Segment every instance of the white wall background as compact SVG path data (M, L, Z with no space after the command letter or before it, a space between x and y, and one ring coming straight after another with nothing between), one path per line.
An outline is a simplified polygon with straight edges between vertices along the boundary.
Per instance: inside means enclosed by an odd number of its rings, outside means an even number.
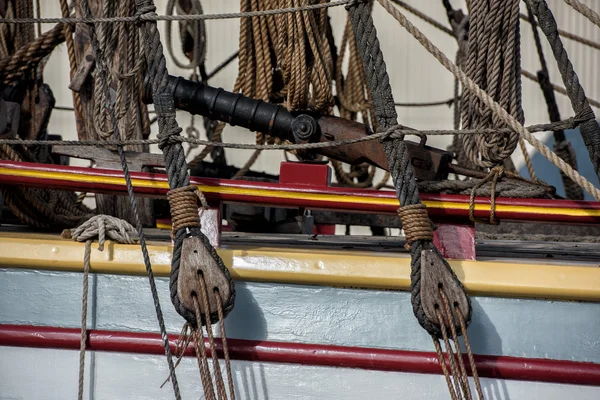
M374 17L391 79L396 102L411 102L440 100L450 98L453 91L453 77L429 54L376 2L374 9ZM238 44L239 20L206 20L208 35L207 71L209 71L236 50ZM563 39L568 52L588 96L600 100L600 75L597 71L600 60L600 51ZM431 108L398 108L400 123L419 129L448 129L452 127L452 109L442 106ZM59 106L72 106L72 96L68 88L69 70L66 49L64 44L53 53L45 70L45 79L52 87ZM587 38L600 42L600 29L568 6L561 0L548 0L560 28ZM548 122L546 106L540 90L536 83L523 78L523 103L527 124ZM406 12L410 20L453 60L457 44L454 39ZM529 24L522 21L522 67L534 73L538 68L539 63ZM72 112L54 111L50 124L50 132L63 135L64 140L76 138L74 119ZM447 16L440 0L405 0L411 5L425 12L447 26ZM284 160L282 152L264 151L255 164L254 169L277 173L280 162ZM239 2L235 0L205 1L201 2L207 14L239 11ZM213 85L231 89L236 78L237 62L233 62L210 82ZM347 14L343 7L329 9L338 45ZM233 142L252 142L255 136L242 129L226 127L223 140ZM227 150L228 163L241 166L251 154L250 150ZM562 84L550 50L542 34L542 37L553 83ZM60 16L58 0L44 0L42 4L42 16ZM570 105L565 96L556 94L563 119L573 114ZM446 137L433 137L428 141L431 145L445 148L451 139ZM174 75L188 76L190 72L179 70L168 60L169 72ZM184 128L189 125L190 115L182 112L178 114L179 124ZM167 0L156 0L158 14L164 14ZM600 0L582 0L592 8L600 11ZM513 159L518 169L523 163L523 159L517 148ZM465 0L453 0L452 5L466 11ZM160 27L164 35L164 22L159 22ZM172 30L176 33L177 26L175 22ZM153 137L158 129L154 124ZM527 11L522 2L522 12ZM43 29L52 28L48 23ZM175 43L175 52L180 47ZM550 134L541 134L542 139Z

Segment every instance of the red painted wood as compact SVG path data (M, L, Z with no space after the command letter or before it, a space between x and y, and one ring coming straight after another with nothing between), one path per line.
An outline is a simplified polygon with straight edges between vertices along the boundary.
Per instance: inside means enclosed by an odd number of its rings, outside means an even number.
M440 223L435 225L437 228L434 232L434 244L440 251L444 258L462 260L476 260L476 252L475 229L473 225L453 224Z
M267 196L257 196L244 193L204 193L209 201L241 202L269 206L292 207L305 207L313 209L324 209L359 212L369 212L383 214L396 214L397 207L395 192L335 187L315 187L304 185L299 185L202 178L191 178L191 184L227 188L277 190L295 194L292 198L274 198ZM124 184L103 184L80 182L74 182L67 176L63 179L39 177L34 178L5 175L0 175L0 184L9 184L34 187L39 187L126 195L126 188ZM54 172L93 176L123 179L122 171L42 164L24 163L0 160L0 167L37 172ZM600 202L561 200L496 198L497 205L516 205L542 208L547 207L600 210ZM497 211L496 215L499 219L527 221L540 221L586 223L600 223L600 217L589 216L543 215L525 212L513 212ZM317 194L332 194L352 196L368 199L385 199L395 201L390 204L373 204L366 201L359 201L350 203L308 199L304 195L308 193ZM455 207L446 208L430 208L429 215L436 220L449 219L467 221L468 210ZM423 194L419 197L424 201L449 201L462 204L469 204L469 196L436 194ZM140 172L131 172L132 179L150 182L167 182L167 176L163 174L155 174ZM135 190L136 195L159 197L166 196L167 189L137 186ZM489 204L491 199L479 197L474 201L478 204ZM475 217L480 218L490 217L486 211L475 211Z
M434 374L442 374L436 354L432 352L424 352L297 343L241 340L228 338L230 358L241 360L270 362L389 371ZM600 386L600 364L559 360L523 358L502 356L476 355L475 359L479 376L491 378ZM76 328L68 328L22 325L0 325L0 346L67 349L79 350L80 330ZM164 355L160 334L95 330L88 330L87 350ZM170 344L174 352L178 335L169 335ZM186 356L194 356L193 347L189 346L186 351ZM221 342L217 339L217 349L221 352ZM468 362L465 357L465 363L468 369Z
M316 187L328 187L331 182L331 168L326 164L317 164L294 162L282 162L280 165L280 169L279 184L291 184L306 185Z

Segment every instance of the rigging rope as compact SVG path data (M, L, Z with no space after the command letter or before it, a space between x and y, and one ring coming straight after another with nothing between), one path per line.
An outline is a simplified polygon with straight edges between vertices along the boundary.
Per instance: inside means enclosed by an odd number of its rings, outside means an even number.
M600 27L600 14L599 14L584 4L577 0L564 0L566 4L567 4L590 20L591 22Z
M0 24L8 23L22 25L28 25L38 23L60 23L75 24L82 23L87 24L110 23L134 23L136 24L148 22L167 21L185 21L208 20L216 20L246 18L270 16L299 13L318 10L356 3L357 0L335 0L328 3L311 4L302 6L256 11L233 13L200 14L180 15L149 15L140 14L128 17L106 17L96 18L91 16L79 18L45 18L17 17L8 19L4 18L0 19Z
M570 178L581 186L597 200L600 201L600 191L596 188L586 179L561 159L546 146L536 138L512 116L490 97L486 92L482 90L423 34L420 30L410 23L402 13L388 0L378 0L387 11L416 39L447 69L456 77L460 80L462 85L466 87L510 127L521 135L528 142L546 158L555 165ZM589 121L589 116L578 114L577 118L584 121Z
M377 123L380 130L388 129L397 124L397 116L388 75L376 31L371 14L369 5L364 3L358 3L348 7L351 21L358 48L365 70L367 80L374 105ZM440 273L444 276L437 277L457 289L453 295L461 297L452 299L466 306L466 312L469 320L472 311L469 298L464 292L462 286L447 263L441 256L430 240L426 240L430 235L431 226L426 212L422 209L417 220L402 220L404 228L415 223L420 229L416 233L411 248L411 301L415 315L421 326L431 334L437 336L441 334L439 327L428 314L424 307L429 300L425 296L426 288L422 286L421 271L422 251L429 251L441 265ZM401 208L419 208L420 201L416 181L405 143L400 139L383 141L383 146Z
M432 315L433 310L439 308L437 290L445 294L449 291L452 305L465 308L467 322L458 328L465 337L467 333L466 327L470 319L472 311L471 303L461 283L431 241L433 237L432 226L424 206L420 201L416 182L404 142L400 139L384 141L383 146L401 207L398 211L411 253L411 301L415 315L419 323L433 338L446 337L449 325L456 334L456 321L453 317L446 323ZM369 6L363 2L349 7L351 21L373 99L377 121L380 129L385 129L398 123L388 76ZM444 366L443 359L439 363Z
M264 18L255 17L241 20L239 43L239 70L233 91L268 102L282 103L290 111L310 109L327 114L331 112L333 101L331 85L333 73L333 59L327 40L326 8L322 8L311 12L282 15L268 15ZM243 13L274 10L280 3L275 0L241 0L240 9ZM234 178L245 175L260 155L261 150L257 150L236 174ZM279 139L257 132L256 137L257 144L270 143L282 143ZM322 0L304 0L297 2L286 0L284 4L288 6L299 4L305 8L318 2L325 4ZM221 142L225 123L221 122L212 134L211 141ZM195 166L205 158L213 148L205 149L189 163L190 167Z
M327 142L320 142L297 144L263 145L236 143L216 143L204 140L180 136L167 138L167 143L191 143L201 145L239 149L284 150L303 150L335 147L377 140L394 139L409 135L422 135L433 136L462 134L467 135L475 135L499 133L509 133L513 128L462 130L418 130L397 124L384 131L367 136L351 139ZM77 146L104 145L118 146L142 144L149 145L164 143L164 139L92 140L83 140L75 141L59 140L50 142L46 140L0 139L0 144L9 145L28 145L50 146L54 145ZM576 128L580 121L571 118L554 123L530 125L526 129L531 133L537 133L549 131L572 129Z
M348 17L344 30L339 52L335 64L336 97L338 101L337 105L340 113L340 117L357 121L360 115L364 124L373 131L377 130L376 120L374 114L374 109L364 71L355 40L350 19ZM359 188L365 188L373 186L373 180L377 167L365 165L350 166L350 173L344 172L343 163L336 160L330 159L337 181L349 186ZM381 181L373 187L378 190L390 179L387 170ZM348 70L344 76L343 72L344 58L348 53Z
M545 0L525 0L526 4L530 7L533 13L538 19L539 25L546 36L555 57L558 67L577 119L582 120L580 131L596 174L600 176L600 127L579 80L558 33L556 21Z
M118 152L128 191L132 214L135 222L150 287L152 297L167 361L169 368L174 393L177 400L181 399L172 359L170 346L167 334L157 289L146 243L142 224L139 215L128 165L125 156L124 150L122 146L118 146ZM98 39L92 26L89 32L92 49L96 56L96 72L101 80L100 84L105 91L105 98L109 99L108 86L108 69L104 58L100 52ZM117 121L115 108L109 102L107 106L109 113L111 126L115 137L120 138L119 125ZM89 19L92 15L89 5L88 0L81 0L81 6L84 16Z
M54 28L46 32L31 42L26 42L13 54L0 60L0 73L3 83L7 84L21 79L30 71L36 68L41 61L46 57L60 44L65 40L65 29L67 26L63 24L57 24Z
M540 38L537 28L537 23L530 7L527 5L528 17L531 25L537 52L540 60L541 68L537 73L539 83L547 105L550 121L555 122L560 120L560 113L549 78L549 73ZM565 137L564 130L554 131L554 150L557 154L561 158L577 171L577 165L575 152L570 143ZM567 198L575 200L582 200L584 197L583 189L570 179L561 171L561 177Z
M174 229L173 239L174 243L170 281L171 300L177 312L200 331L203 321L209 328L210 320L224 318L233 307L235 296L235 288L229 272L207 237L202 233L196 200L186 194L191 193L195 196L196 188L191 186L184 151L180 142L173 142L168 139L180 137L181 128L177 124L173 97L167 86L168 73L159 32L155 21L148 20L141 27L144 34L144 46L146 57L148 87L151 91L159 126L159 133L157 137L160 141L159 146L164 155L170 190L168 196L172 212L177 215L180 222ZM203 270L197 268L206 268L205 272L212 276L218 276L227 287L219 287L223 294L228 290L229 296L224 302L223 312L215 316L208 307L204 308L203 319L185 305L183 301L193 293L179 293L179 277L181 272L197 274ZM137 16L155 16L155 7L152 0L136 0ZM168 341L165 333L163 339L171 374L171 381L177 398L180 398ZM195 247L199 244L193 251L201 258L192 258L183 251L187 243ZM207 263L207 265L191 265L197 263ZM204 380L207 375L201 372ZM140 223L139 230L143 229ZM181 215L176 212L181 211Z
M481 89L485 91L514 117L520 124L524 124L524 116L521 104L520 58L519 7L519 0L502 1L472 0L469 17L467 61L465 67L465 72ZM466 155L475 165L488 168L503 162L511 156L519 141L519 136L515 131L505 135L466 136L462 138ZM465 87L462 97L462 127L466 129L494 127L505 125L477 98Z
M62 234L63 238L81 242L85 241L83 282L81 330L78 388L78 399L82 400L84 391L85 356L87 337L87 331L86 327L87 323L88 295L88 277L90 269L91 249L92 241L98 237L98 249L100 252L104 251L105 241L107 237L121 244L134 244L138 239L134 227L125 221L108 215L95 215L76 228L64 230Z

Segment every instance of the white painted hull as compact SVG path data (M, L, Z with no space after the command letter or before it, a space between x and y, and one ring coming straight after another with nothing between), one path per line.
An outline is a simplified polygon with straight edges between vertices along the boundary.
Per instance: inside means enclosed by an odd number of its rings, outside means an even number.
M369 347L425 351L433 351L431 339L417 323L412 313L408 293L403 292L244 282L237 282L236 307L227 319L228 338ZM473 301L474 315L469 331L474 353L480 354L595 362L600 364L600 304L592 303L476 297ZM234 361L233 367L239 399L449 399L443 376L288 364ZM0 324L44 325L76 328L80 325L81 274L14 269L0 269ZM78 351L0 347L0 399L42 399L75 398L77 390ZM88 354L86 374L87 399L172 399L170 385L158 388L168 375L164 356L96 352ZM93 274L90 280L90 301L88 328L140 332L157 332L157 325L146 277ZM487 399L600 399L600 387L512 380L482 379ZM193 358L186 358L177 371L184 398L200 399L201 389L197 364ZM177 334L184 322L169 303L167 278L158 278L157 282L168 332Z

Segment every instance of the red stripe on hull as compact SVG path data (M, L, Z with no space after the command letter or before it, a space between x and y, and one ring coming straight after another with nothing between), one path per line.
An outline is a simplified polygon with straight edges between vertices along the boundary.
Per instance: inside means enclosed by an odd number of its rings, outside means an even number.
M298 185L204 178L193 177L190 182L195 185L251 190L284 191L295 195L290 198L263 196L242 193L204 192L207 199L214 202L238 202L269 206L289 207L294 208L299 207L385 214L396 214L398 206L395 192L335 187L315 187L304 185ZM0 160L0 167L16 171L39 172L48 172L64 174L64 178L55 177L49 178L14 176L7 174L0 174L0 184L7 184L36 187L126 195L126 185L117 183L79 182L68 178L72 174L90 177L123 178L122 171L6 161ZM592 210L596 212L600 209L600 202L558 200L498 198L495 203L500 206L516 206L542 208L552 207L565 209ZM499 219L583 223L600 223L600 215L577 215L532 213L522 210L517 212L501 210L497 210L496 215ZM468 209L450 205L444 208L436 207L428 209L429 215L435 218L468 221ZM469 197L460 195L428 194L420 194L421 201L443 201L462 204L469 204ZM131 172L132 180L167 183L167 175L138 172ZM145 186L135 186L136 195L159 197L165 197L168 189ZM321 199L317 200L305 197L306 194L350 196L360 199L353 202L340 202ZM489 218L489 210L475 210L475 216L479 218ZM361 202L360 198L386 200L386 203ZM478 197L475 204L490 204L490 199Z
M301 364L306 365L415 373L442 374L436 353L410 351L280 342L256 341L228 339L229 352L232 359L252 361ZM559 360L523 358L503 356L475 355L479 375L483 377L505 379L600 386L600 364ZM66 349L75 350L79 349L80 329L21 325L0 325L0 346ZM88 330L87 350L160 355L164 354L160 334L95 330ZM175 350L177 335L169 335L172 350ZM186 356L194 356L193 347L187 347ZM221 342L216 341L220 351Z

